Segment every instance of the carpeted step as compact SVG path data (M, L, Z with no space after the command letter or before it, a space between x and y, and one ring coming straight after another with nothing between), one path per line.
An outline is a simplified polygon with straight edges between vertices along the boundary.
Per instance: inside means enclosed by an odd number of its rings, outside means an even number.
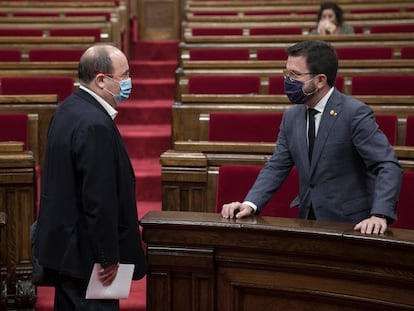
M119 130L123 138L130 157L140 159L145 158L158 157L166 150L170 149L171 143L171 130L170 125L122 125L118 125Z
M175 81L174 77L169 79L133 79L132 82L133 86L133 90L129 98L135 100L150 99L175 99Z
M143 125L148 124L171 124L171 109L173 104L173 100L169 99L167 100L128 100L116 107L119 112L115 120L116 123L121 125L134 124L139 124Z
M160 61L169 60L177 60L178 47L179 41L177 40L164 40L160 41L154 40L155 41L139 41L134 44L131 50L131 59L136 60L162 60Z
M130 294L128 299L124 299L120 300L120 311L146 311L146 276L142 280L132 281ZM35 311L53 311L54 301L54 287L37 287L37 301L35 307Z
M136 181L136 196L138 201L143 201L148 202L150 201L155 202L160 205L162 189L161 174L161 165L159 161L159 155L158 157L142 159L136 159L132 158L131 162L134 169ZM148 209L148 205L144 205L143 209L144 208ZM139 212L139 217L144 215L140 212ZM141 209L140 204L137 208Z
M132 79L137 78L147 78L151 79L168 78L174 77L177 66L177 60L172 60L170 61L130 61L129 66L130 71L130 75Z

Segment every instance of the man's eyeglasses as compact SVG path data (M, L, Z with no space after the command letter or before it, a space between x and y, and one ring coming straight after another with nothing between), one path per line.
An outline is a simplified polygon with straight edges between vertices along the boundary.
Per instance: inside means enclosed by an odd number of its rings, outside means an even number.
M308 73L302 73L291 70L284 69L283 72L284 77L286 77L290 79L292 81L299 79L304 76L307 75L315 75L319 73L306 72Z
M119 80L124 80L129 78L130 77L129 74L115 74L101 73L108 77L115 80L114 77L118 77L121 79Z

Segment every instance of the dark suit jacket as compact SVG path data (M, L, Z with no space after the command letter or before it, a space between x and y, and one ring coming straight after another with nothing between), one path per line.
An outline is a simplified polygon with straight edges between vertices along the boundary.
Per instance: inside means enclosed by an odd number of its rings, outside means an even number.
M314 146L311 166L308 159L306 119L307 113L305 105L295 105L286 111L284 115L274 153L259 175L257 180L245 199L257 204L259 213L285 179L293 165L296 166L299 177L300 194L291 206L299 206L299 218L307 218L311 203L318 220L356 223L374 214L382 214L392 219L396 219L396 209L402 178L402 171L394 152L385 135L378 129L373 112L368 106L357 100L341 93L335 89L328 101L322 116Z
M104 267L118 263L135 263L134 279L142 278L146 271L146 259L143 251L139 229L135 192L135 177L128 154L116 125L104 108L88 93L80 89L65 100L57 109L53 117L49 128L45 164L42 173L42 181L40 209L37 227L36 247L39 263L45 267L55 270L62 274L88 280L94 263L99 263Z

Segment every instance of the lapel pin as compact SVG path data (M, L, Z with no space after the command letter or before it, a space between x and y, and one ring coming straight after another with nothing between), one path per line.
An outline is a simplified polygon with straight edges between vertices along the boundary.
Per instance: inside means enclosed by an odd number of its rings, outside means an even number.
M336 116L337 114L334 110L330 110L330 115L332 116Z

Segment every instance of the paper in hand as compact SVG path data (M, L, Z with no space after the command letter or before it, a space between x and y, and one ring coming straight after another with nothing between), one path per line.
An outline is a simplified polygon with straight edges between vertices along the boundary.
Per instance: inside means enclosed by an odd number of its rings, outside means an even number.
M107 286L103 286L98 277L98 272L101 267L100 264L96 263L93 268L87 289L86 294L86 299L127 299L129 295L131 286L132 279L134 268L134 264L119 264L118 271L116 277L111 285Z

